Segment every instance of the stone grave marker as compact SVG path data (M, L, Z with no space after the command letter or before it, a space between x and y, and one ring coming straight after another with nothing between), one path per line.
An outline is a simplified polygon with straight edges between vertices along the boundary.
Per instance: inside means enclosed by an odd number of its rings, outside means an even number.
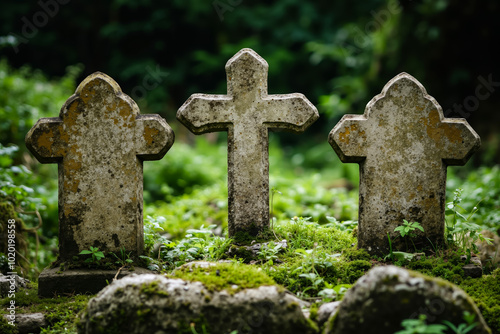
M480 138L464 119L444 118L442 108L417 80L407 73L401 73L388 82L381 93L372 99L367 105L363 115L345 115L329 134L329 142L342 161L360 164L358 247L367 249L370 253L387 254L389 250L387 232L393 243L393 249L406 249L406 241L393 229L403 224L403 219L412 222L419 222L425 230L413 240L417 248L428 249L441 245L444 241L446 174L448 165L464 165L480 145ZM413 249L411 242L407 240L409 248Z
M193 94L178 110L177 117L189 130L196 134L218 131L228 131L228 227L230 236L234 236L239 232L254 236L269 226L269 173L268 150L268 128L277 128L299 133L309 127L319 116L317 110L302 94L268 95L267 84L268 63L252 49L242 49L226 63L227 83L227 95Z
M143 250L143 160L160 160L172 145L174 140L173 132L165 120L158 115L141 115L136 103L122 91L118 84L110 77L97 71L85 79L63 106L58 117L40 119L26 135L26 146L41 163L58 163L59 183L59 260L70 261L82 251L93 246L102 251L120 254L121 247L136 260ZM43 272L40 277L40 287L46 280Z

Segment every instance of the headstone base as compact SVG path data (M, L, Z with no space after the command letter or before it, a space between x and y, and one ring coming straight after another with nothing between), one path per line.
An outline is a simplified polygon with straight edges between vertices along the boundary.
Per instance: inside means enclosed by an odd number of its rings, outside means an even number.
M111 283L116 275L118 270L107 270L71 269L63 271L58 267L53 268L47 268L43 270L38 279L38 295L41 297L53 297L57 295L72 294L95 294ZM153 272L147 269L135 266L134 270L122 269L117 278L121 278L131 274L144 274Z

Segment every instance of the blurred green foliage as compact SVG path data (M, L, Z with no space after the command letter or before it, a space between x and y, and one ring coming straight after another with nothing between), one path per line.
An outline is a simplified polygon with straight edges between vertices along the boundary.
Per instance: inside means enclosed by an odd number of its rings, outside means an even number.
M227 90L224 63L242 47L252 47L269 62L269 93L302 92L318 107L323 117L312 126L307 138L315 143L324 141L326 134L344 113L362 113L367 102L380 91L386 82L400 72L405 71L416 77L441 104L444 110L453 109L454 104L463 105L469 96L474 96L481 76L493 75L495 83L500 79L496 64L498 56L490 46L500 31L500 4L494 0L465 3L451 0L423 1L373 0L359 2L318 0L313 2L294 0L263 1L167 1L154 0L140 1L125 0L70 2L64 5L56 4L48 14L43 2L21 2L14 0L3 0L0 15L0 51L16 68L29 64L53 76L64 76L67 66L81 63L86 67L77 80L97 70L105 72L117 80L125 92L136 99L144 112L162 114L178 132L183 129L174 119L175 111L193 93L223 93ZM499 161L500 153L500 114L495 112L500 106L500 94L494 92L486 99L481 101L468 119L484 140L487 161ZM293 144L304 141L302 137L283 135L283 142ZM44 15L49 19L43 22L38 18ZM216 6L221 2L226 6Z

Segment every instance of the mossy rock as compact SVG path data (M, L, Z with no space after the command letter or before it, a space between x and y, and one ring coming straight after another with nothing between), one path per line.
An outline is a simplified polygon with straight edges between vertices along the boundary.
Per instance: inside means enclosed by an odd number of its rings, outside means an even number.
M192 326L199 333L229 333L236 330L240 333L251 333L271 334L280 333L299 334L318 333L317 326L304 316L300 306L301 301L277 286L262 286L252 289L245 289L231 294L227 290L211 291L199 282L189 282L178 279L168 279L160 275L145 274L147 275L133 275L116 281L104 289L90 301L78 327L80 334L95 333L113 334L118 333L192 333ZM217 275L209 271L208 275Z
M449 282L438 278L433 278L413 271L409 271L395 266L384 266L372 269L364 276L346 293L337 313L327 322L325 334L392 333L402 330L401 322L406 319L416 319L421 314L427 314L427 323L441 323L444 319L456 325L464 323L463 316L464 311L474 314L477 325L469 334L487 334L491 332L474 302L463 290Z
M232 294L245 289L257 288L261 286L277 285L272 278L271 278L260 268L253 266L229 262L216 263L200 261L198 262L192 262L182 266L174 271L173 277L182 279L191 282L201 282L210 292L226 290Z

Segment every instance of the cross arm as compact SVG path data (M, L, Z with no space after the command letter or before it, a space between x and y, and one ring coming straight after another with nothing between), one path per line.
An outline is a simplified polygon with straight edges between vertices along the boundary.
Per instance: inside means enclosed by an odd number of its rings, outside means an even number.
M297 93L282 95L278 94L268 96L261 101L264 105L263 108L268 112L264 112L264 123L270 128L276 128L285 129L294 132L299 133L304 131L319 118L319 114L316 108L303 94Z
M234 111L234 107L231 96L226 95L193 94L179 109L176 116L179 121L183 124L191 131L196 134L218 131L225 131L228 127L228 119L232 119L232 114Z
M40 163L56 163L61 160L65 153L65 149L64 147L65 143L61 137L62 121L58 116L54 118L42 118L30 129L25 138L25 142L28 149L36 158Z
M365 159L367 155L366 148L367 141L367 136L364 124L367 120L364 115L344 115L340 121L332 130L329 135L328 141L343 163L358 163Z
M161 116L154 114L149 115L138 115L136 119L137 123L136 128L136 137L134 142L136 143L136 154L143 160L159 160L164 156L174 143L174 132L165 120Z
M480 136L475 132L465 119L454 119L447 119L443 120L441 128L442 128L442 144L443 153L442 157L444 162L448 165L464 165L469 159L479 148L481 144Z

